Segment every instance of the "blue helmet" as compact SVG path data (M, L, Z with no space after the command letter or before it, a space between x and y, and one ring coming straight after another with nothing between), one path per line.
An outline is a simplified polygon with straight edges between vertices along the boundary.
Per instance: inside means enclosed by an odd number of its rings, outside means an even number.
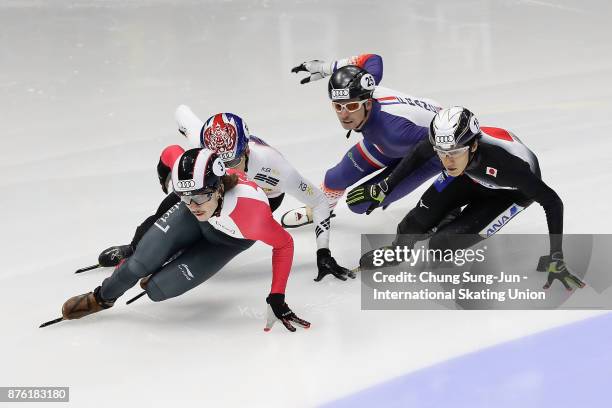
M200 141L202 146L209 149L218 155L220 159L226 163L239 160L247 148L250 136L248 128L245 122L237 115L230 113L218 113L207 119L202 128L200 136Z

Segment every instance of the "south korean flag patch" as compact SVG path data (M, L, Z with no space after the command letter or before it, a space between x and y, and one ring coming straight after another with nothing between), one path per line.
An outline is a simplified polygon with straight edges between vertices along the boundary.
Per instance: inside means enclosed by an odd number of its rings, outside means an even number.
M498 170L496 168L490 167L486 167L486 174L493 177L496 177L497 175Z

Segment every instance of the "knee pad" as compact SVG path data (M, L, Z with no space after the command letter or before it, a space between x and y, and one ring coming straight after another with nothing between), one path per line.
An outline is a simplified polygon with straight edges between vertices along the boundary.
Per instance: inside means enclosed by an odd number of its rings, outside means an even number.
M398 225L396 231L396 237L392 245L397 245L413 247L416 242L426 239L428 236L426 227L419 222L415 209L412 209Z
M370 205L370 203L360 203L362 204L348 205L347 205L350 211L357 214L363 214L366 212Z
M335 190L344 190L351 185L352 185L372 172L367 172L363 169L358 169L343 159L340 163L325 172L324 184L327 188Z
M423 234L428 230L420 221L419 223L418 211L417 209L413 209L401 220L397 227L397 234Z
M339 165L327 170L325 174L323 182L323 186L328 189L333 191L336 190L342 190L346 189L346 183L344 179L340 165Z
M480 240L476 234L462 234L455 231L447 232L449 231L442 230L432 236L429 242L429 248L444 250L449 249L455 251L455 250L468 248Z
M152 277L151 279L149 279L146 285L145 292L146 290L147 295L151 300L155 302L159 302L167 299L167 296L165 294L159 287L156 283Z

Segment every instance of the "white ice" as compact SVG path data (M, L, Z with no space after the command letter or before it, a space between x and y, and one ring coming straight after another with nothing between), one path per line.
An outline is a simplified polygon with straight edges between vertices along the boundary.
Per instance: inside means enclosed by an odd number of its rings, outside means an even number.
M95 262L98 252L109 245L128 242L136 225L153 211L162 197L154 171L163 146L181 141L172 118L175 107L184 102L203 118L222 110L243 115L252 132L278 148L308 177L318 183L324 174L359 137L346 139L327 101L325 80L301 87L289 68L307 59L334 59L371 51L384 56L384 85L414 95L430 97L445 105L463 104L478 114L482 123L511 129L538 154L544 178L564 199L566 233L610 233L610 221L612 54L610 49L612 6L605 1L548 0L456 1L292 1L5 0L0 3L0 105L2 244L0 279L0 386L70 385L73 406L313 406L452 357L594 315L594 311L470 311L361 311L359 281L314 283L316 250L313 229L293 230L296 254L286 300L299 315L313 322L312 329L291 334L280 327L264 334L264 300L270 285L270 248L258 243L212 279L182 297L156 304L145 298L128 307L121 300L111 311L39 330L39 323L58 316L64 299L91 290L112 272L108 269L73 275L74 269ZM398 221L415 203L422 189L386 211L357 217L340 204L333 224L332 251L341 265L354 266L359 253L359 233L392 233ZM546 233L543 209L534 205L514 220L503 232ZM278 214L298 204L287 198Z

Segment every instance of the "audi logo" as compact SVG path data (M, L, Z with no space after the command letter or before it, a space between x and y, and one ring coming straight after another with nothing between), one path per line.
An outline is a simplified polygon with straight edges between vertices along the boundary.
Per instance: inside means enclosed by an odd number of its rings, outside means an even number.
M193 180L180 180L179 182L178 180L177 187L180 189L184 189L191 188L195 187L195 181Z
M332 99L348 99L350 98L350 94L349 89L332 89Z
M452 135L439 135L437 136L436 137L436 143L453 143L454 141L454 136Z

